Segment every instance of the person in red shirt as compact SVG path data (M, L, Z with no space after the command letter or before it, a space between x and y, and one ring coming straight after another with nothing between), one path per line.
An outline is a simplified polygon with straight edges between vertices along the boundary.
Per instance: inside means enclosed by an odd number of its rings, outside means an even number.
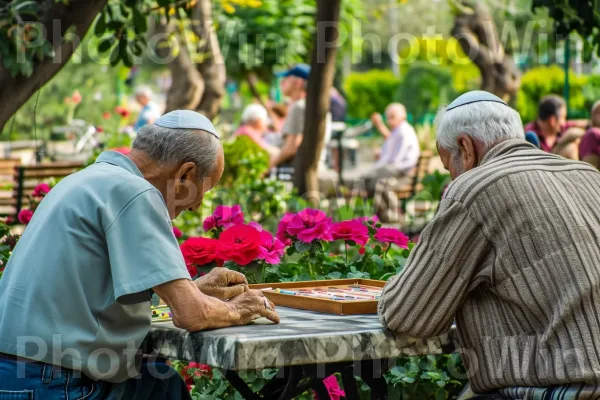
M586 132L579 145L579 154L580 160L588 163L600 169L600 101L597 101L593 106L591 112L591 127Z
M564 99L556 95L549 95L541 98L538 109L538 115L536 121L530 123L525 126L525 132L532 132L536 134L539 140L540 148L547 152L551 152L561 137L564 132L571 128L580 128L584 129L587 125L587 121L576 120L572 121L567 121L567 109Z

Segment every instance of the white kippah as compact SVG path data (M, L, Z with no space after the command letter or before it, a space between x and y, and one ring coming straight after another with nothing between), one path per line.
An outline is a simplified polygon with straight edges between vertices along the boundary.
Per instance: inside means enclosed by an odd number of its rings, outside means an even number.
M193 111L187 110L175 110L164 115L154 122L154 124L162 127L176 129L194 129L203 130L213 135L218 139L220 139L219 135L210 120L203 115Z
M448 111L468 104L487 101L488 102L493 102L500 103L504 105L507 105L503 100L496 96L486 91L477 90L475 91L471 91L464 94L455 99L445 110Z

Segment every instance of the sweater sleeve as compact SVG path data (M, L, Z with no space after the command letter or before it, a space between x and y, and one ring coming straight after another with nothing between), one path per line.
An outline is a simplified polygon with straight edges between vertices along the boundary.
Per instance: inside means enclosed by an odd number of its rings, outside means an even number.
M427 337L439 335L450 328L456 312L466 296L472 279L478 269L479 263L490 249L491 245L482 232L479 224L472 220L464 206L459 202L452 199L443 199L437 214L424 230L419 243L413 250L403 271L389 280L384 289L378 307L378 312L382 324L391 330L415 337Z

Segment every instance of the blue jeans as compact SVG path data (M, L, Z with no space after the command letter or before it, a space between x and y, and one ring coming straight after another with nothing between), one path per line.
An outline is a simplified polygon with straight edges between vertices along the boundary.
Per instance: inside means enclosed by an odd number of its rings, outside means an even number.
M187 387L175 370L163 363L153 363L143 364L138 378L130 379L120 384L113 384L106 382L95 382L83 375L42 363L33 363L0 359L0 400L131 400L155 400L162 399L191 400Z

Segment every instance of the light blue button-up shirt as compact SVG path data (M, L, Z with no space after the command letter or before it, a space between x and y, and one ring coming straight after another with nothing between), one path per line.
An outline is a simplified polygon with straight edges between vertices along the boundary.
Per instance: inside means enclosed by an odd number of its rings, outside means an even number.
M136 374L137 368L134 355L151 326L150 288L180 278L190 279L172 227L165 202L160 192L144 178L133 162L123 155L115 152L103 152L92 166L61 180L42 201L13 252L0 283L0 352L16 355L81 371L93 379L120 382Z

